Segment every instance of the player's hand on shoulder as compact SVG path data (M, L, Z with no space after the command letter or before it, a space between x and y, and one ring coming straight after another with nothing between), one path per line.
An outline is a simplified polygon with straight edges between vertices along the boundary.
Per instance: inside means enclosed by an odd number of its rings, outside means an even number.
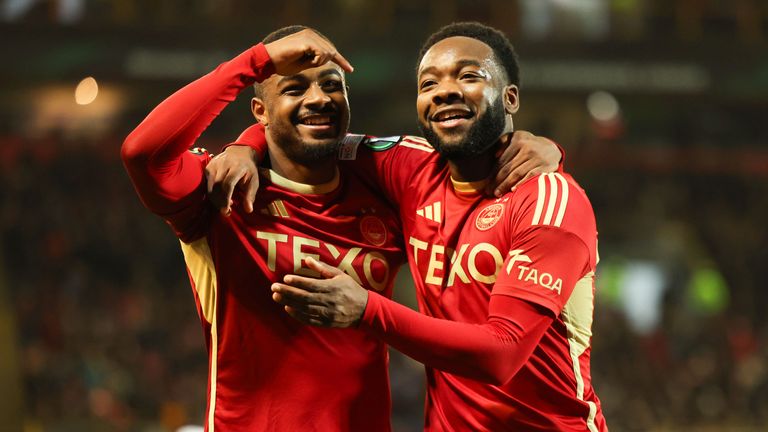
M275 68L277 74L285 76L295 74L305 69L320 66L332 60L347 72L352 72L354 67L339 53L334 44L311 29L306 29L266 44L265 47Z
M273 300L283 305L287 313L296 319L306 324L317 326L343 328L357 326L364 313L368 299L368 291L357 283L353 278L341 270L311 258L305 258L305 265L319 274L320 278L314 278L295 275L287 275L284 279L284 283L274 283L271 288L273 293Z
M212 159L207 165L205 169L207 184L208 197L212 204L225 216L230 216L232 209L232 196L236 188L244 188L244 198L242 203L244 210L248 213L253 212L254 203L259 184L258 170L255 158L256 151L245 145L231 145L223 152Z
M562 158L562 154L558 146L550 139L535 135L529 132L520 130L514 133L506 146L499 150L496 175L492 176L488 188L487 193L498 197L507 192L516 188L516 186L534 176L543 173L547 173L556 171Z

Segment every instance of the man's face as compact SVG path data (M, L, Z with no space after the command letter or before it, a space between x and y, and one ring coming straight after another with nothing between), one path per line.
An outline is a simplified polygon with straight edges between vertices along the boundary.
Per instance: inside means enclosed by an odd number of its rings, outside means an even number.
M305 70L298 74L290 76L274 75L262 83L263 95L263 103L255 99L251 106L258 120L267 126L267 133L275 144L291 159L301 162L310 162L335 155L341 140L346 134L349 124L350 114L343 71L335 64L329 63L320 67Z
M512 112L517 109L517 88L513 85L511 92L505 87L506 75L497 62L491 48L481 41L466 37L449 37L433 45L424 56L419 66L417 108L420 126L425 137L435 149L448 159L458 159L477 156L489 150L505 131L507 111ZM509 109L505 109L505 91L511 93L513 100Z

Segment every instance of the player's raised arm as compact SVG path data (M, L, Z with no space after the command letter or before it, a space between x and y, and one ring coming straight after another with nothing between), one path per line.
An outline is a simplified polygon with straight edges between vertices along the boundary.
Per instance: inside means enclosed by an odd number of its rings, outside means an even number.
M135 186L145 205L158 214L167 216L182 210L190 200L199 204L199 200L188 198L194 191L204 191L198 188L202 181L204 161L187 152L189 148L225 106L234 100L240 91L256 82L265 79L274 73L288 75L332 61L348 71L352 70L351 66L329 41L310 29L306 29L266 44L259 44L220 66L214 71L179 90L156 107L147 117L126 139L122 148L122 157Z
M187 151L200 135L227 104L234 100L239 92L256 81L269 76L274 70L265 46L258 44L229 61L222 64L210 73L184 87L160 103L125 140L122 147L122 159L142 200L150 210L163 216L170 215L182 209L188 196L198 189L203 177L203 164L198 157Z

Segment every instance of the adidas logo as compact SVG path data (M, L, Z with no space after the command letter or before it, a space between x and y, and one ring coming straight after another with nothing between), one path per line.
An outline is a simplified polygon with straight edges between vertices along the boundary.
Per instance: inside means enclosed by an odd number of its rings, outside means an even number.
M436 203L428 205L423 208L416 211L417 215L438 223L442 223L442 210L441 201L434 202Z
M278 217L286 218L290 217L284 204L281 200L276 200L272 202L266 207L261 209L261 213L265 215L270 215Z

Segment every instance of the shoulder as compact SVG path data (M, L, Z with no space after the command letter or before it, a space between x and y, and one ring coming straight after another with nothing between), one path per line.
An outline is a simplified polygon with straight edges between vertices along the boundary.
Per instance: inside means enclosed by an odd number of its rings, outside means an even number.
M585 191L569 174L556 172L539 175L528 180L510 194L510 206L518 218L515 222L519 229L538 226L550 226L574 232L581 237L594 235L596 231L596 226L593 209Z
M340 145L339 154L339 160L354 160L365 155L398 156L413 157L425 159L437 158L437 154L434 149L424 138L410 135L399 135L383 137L361 134L347 134Z

